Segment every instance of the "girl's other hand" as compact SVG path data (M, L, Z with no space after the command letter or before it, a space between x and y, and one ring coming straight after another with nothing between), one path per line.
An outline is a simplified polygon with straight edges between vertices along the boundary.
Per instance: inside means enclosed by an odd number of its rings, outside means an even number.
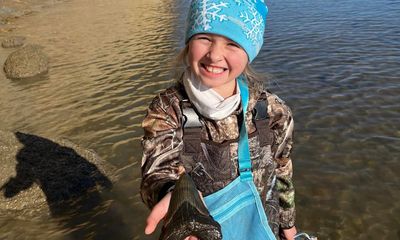
M284 239L290 240L294 240L294 236L296 235L297 231L296 227L294 225L293 227L288 229L284 229L283 232L285 238Z

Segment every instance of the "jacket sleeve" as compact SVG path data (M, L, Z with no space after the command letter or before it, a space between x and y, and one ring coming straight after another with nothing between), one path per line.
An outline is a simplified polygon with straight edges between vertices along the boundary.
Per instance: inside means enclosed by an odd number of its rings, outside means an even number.
M147 206L151 208L169 191L173 188L175 181L178 179L180 171L182 171L182 165L180 161L180 153L182 149L182 130L180 126L179 111L179 100L171 94L163 93L154 98L147 111L147 114L142 122L142 126L144 130L144 136L142 140L143 154L141 167L142 175L141 189L140 190L142 199Z
M269 98L269 110L271 118L270 124L275 136L275 142L272 150L274 154L274 158L277 163L276 174L277 180L276 185L279 196L279 208L280 228L285 229L292 228L295 224L295 203L294 199L295 195L294 187L292 179L293 171L292 165L291 152L293 145L293 130L294 124L291 110L286 104L275 95L271 95Z

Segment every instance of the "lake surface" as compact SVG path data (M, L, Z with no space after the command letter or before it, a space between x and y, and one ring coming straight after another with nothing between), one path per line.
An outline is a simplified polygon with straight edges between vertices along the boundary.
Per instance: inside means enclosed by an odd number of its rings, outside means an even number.
M304 1L286 0L274 1L267 1L270 11L263 50L253 64L257 70L269 75L268 86L291 106L295 117L295 148L293 154L295 173L297 216L297 227L322 239L400 239L400 76L400 1L390 0L373 1L367 0L320 0ZM29 132L48 137L65 137L80 145L93 149L104 159L119 169L122 178L116 185L113 194L114 210L100 220L83 222L76 217L79 224L67 227L52 219L19 219L0 216L0 239L77 239L90 236L94 239L157 239L156 235L145 237L143 231L148 211L139 197L141 151L140 142L142 131L140 124L146 109L154 95L174 82L173 75L169 69L174 57L183 44L182 40L188 2L183 0L120 0L115 2L100 0L71 0L18 20L13 34L26 36L28 42L42 45L50 60L50 74L38 81L11 81L0 74L0 129ZM11 50L1 49L0 54L7 55Z

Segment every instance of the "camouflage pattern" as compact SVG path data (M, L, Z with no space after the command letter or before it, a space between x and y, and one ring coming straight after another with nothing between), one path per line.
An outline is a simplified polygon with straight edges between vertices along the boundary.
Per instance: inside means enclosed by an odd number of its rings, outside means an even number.
M150 105L146 116L142 123L145 133L142 142L143 149L141 195L146 205L152 208L179 177L183 169L191 175L197 187L205 196L222 188L228 184L238 176L237 165L237 143L239 135L238 120L241 110L239 109L226 118L218 121L202 118L203 126L199 135L201 142L201 147L194 146L193 151L183 142L182 112L180 101L186 97L182 86L179 85L169 88L156 96ZM294 227L295 217L294 190L292 179L292 162L290 156L292 148L293 121L291 111L287 105L274 94L264 91L262 84L249 84L250 97L246 120L246 125L248 129L250 150L252 161L254 181L263 202L271 228L277 236L279 229ZM253 120L253 109L262 92L266 93L268 105L267 110L270 118L268 127L273 135L273 141L262 145ZM187 154L191 150L192 154Z

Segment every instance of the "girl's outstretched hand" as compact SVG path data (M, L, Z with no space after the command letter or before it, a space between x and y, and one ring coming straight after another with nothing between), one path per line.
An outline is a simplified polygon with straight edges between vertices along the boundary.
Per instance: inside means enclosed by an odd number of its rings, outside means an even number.
M153 208L146 220L145 234L149 235L149 234L153 233L157 226L160 221L164 218L167 213L171 198L171 192L168 192L161 200L161 201L156 204ZM198 238L193 236L189 236L184 240L198 240Z

